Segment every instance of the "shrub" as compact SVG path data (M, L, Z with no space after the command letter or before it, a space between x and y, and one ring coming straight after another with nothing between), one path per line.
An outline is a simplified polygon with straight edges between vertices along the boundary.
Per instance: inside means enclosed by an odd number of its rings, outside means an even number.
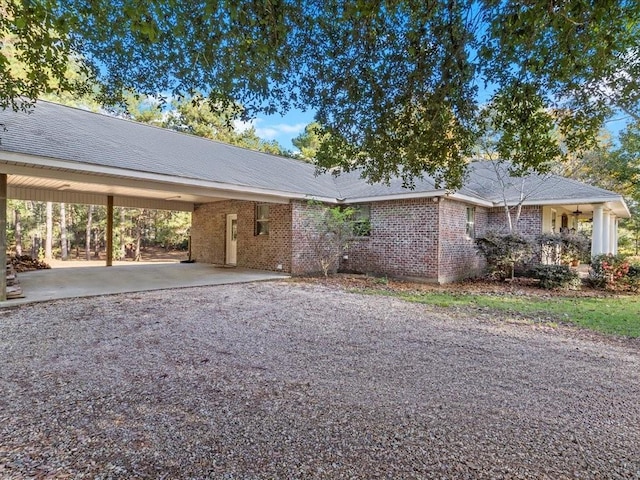
M308 201L309 208L305 216L305 232L314 258L325 277L331 272L337 270L340 258L348 249L353 233L353 220L356 210L351 207L343 208L339 206L331 207L315 201Z
M590 278L594 286L611 290L623 290L627 289L629 282L628 276L630 268L629 262L621 255L605 254L594 256L591 266Z
M537 239L540 246L540 257L550 263L559 265L563 263L568 264L574 261L582 261L587 259L590 248L590 240L587 236L580 232L568 232L566 233L546 233L539 235Z
M479 251L486 259L490 275L502 279L513 278L516 265L524 264L532 258L533 254L533 246L527 239L515 233L507 234L501 234L490 232L483 237L476 239L476 247Z
M536 279L540 280L540 288L551 289L560 288L576 290L581 288L581 281L577 272L571 269L566 265L541 265L534 266L529 272L529 276Z
M629 269L627 274L628 284L628 289L635 292L640 292L640 256L631 256L626 258L626 259L629 264Z

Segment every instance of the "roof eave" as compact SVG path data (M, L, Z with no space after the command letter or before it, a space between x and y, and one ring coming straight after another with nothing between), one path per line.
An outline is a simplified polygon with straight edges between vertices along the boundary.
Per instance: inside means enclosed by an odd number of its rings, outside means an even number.
M378 195L362 197L345 198L341 203L349 204L366 203L401 200L427 198L443 197L450 198L475 205L489 207L493 207L493 203L485 200L458 193L451 193L446 190L433 190L435 191L423 192L413 192L397 194Z
M631 213L627 204L622 196L610 196L608 197L594 197L550 199L544 200L526 200L522 202L522 206L543 205L541 206L556 205L580 205L603 204L608 205L616 214L619 218L631 218ZM512 202L507 202L507 206L516 206L519 202L514 201ZM493 206L498 207L504 205L504 202L495 202Z
M28 169L61 170L81 175L94 176L104 176L144 182L153 182L169 186L195 187L210 190L219 194L226 194L230 196L245 195L253 196L267 202L269 198L289 200L295 199L304 200L313 199L319 201L331 203L337 203L335 198L299 192L288 192L257 187L183 177L179 177L127 169L82 163L78 162L5 151L0 151L0 163L5 165L1 170L5 173L10 173L28 174Z

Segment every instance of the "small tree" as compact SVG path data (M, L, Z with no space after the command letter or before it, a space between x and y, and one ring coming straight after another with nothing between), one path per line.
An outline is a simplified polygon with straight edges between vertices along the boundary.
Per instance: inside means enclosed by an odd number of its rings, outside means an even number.
M517 234L498 234L494 232L489 232L484 237L476 239L476 246L480 253L486 258L489 269L491 275L501 279L514 278L515 266L520 263L526 263L533 257L533 246L527 239Z
M356 211L354 208L337 206L330 207L315 201L310 201L305 224L308 241L315 259L325 277L332 271L337 270L340 259L348 248L350 241L353 237L353 224Z

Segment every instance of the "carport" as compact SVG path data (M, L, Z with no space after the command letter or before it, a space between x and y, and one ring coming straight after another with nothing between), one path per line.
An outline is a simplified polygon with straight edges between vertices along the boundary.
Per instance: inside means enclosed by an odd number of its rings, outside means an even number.
M113 265L113 208L118 207L161 209L192 212L197 204L233 199L275 203L288 203L292 195L276 188L249 186L245 178L265 177L263 172L230 170L240 156L249 157L261 154L192 136L46 102L39 102L32 113L0 111L0 264L6 263L6 204L8 198L26 200L101 205L107 206L106 266ZM0 274L0 300L6 300L6 277Z
M109 269L93 266L86 266L57 269L55 273L51 270L42 270L20 273L20 281L28 295L24 298L11 299L0 303L0 307L62 299L169 289L173 290L182 288L263 281L287 278L285 274L239 268L226 268L208 264L182 263L163 263L159 264L127 265L116 265Z

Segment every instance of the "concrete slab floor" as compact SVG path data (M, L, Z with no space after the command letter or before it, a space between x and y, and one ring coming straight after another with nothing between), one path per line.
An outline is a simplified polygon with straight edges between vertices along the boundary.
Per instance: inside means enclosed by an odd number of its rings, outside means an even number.
M186 263L163 263L159 264L120 265L109 267L99 266L68 268L58 268L18 273L18 278L22 287L25 298L13 299L0 303L0 308L24 304L60 299L145 291L189 287L251 282L289 278L287 274L239 268L225 268L208 264Z

